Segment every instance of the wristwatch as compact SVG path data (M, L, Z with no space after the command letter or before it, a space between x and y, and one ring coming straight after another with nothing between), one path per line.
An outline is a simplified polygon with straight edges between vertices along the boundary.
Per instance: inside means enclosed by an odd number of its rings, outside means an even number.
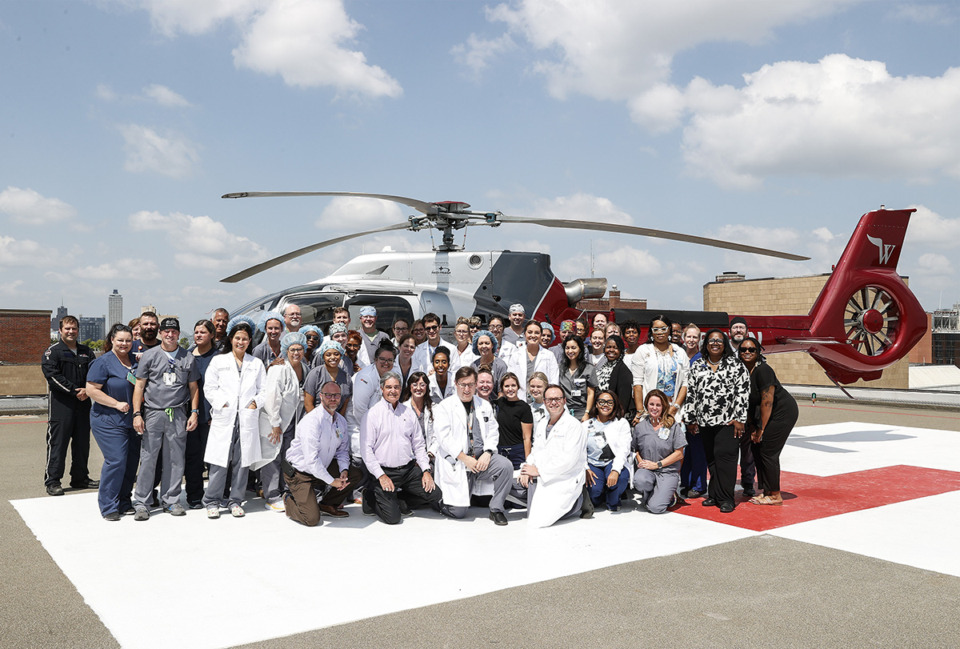
M658 461L657 463L658 469L662 469L663 467L662 461Z
M133 413L133 417L141 417L142 419L142 415L141 411L136 411Z

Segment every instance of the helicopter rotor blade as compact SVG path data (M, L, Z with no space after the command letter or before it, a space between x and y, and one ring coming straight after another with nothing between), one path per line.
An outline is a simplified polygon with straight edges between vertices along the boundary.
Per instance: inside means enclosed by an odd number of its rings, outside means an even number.
M709 238L641 227L595 222L561 219L543 219L498 215L497 220L507 223L528 224L557 228L591 230L600 230L618 233L666 239L774 257L797 261L806 261L809 257Z
M412 224L408 221L399 223L372 230L354 233L323 241L282 255L243 270L219 281L226 283L235 283L245 279L283 263L322 248L363 236L390 231L408 229Z
M343 197L361 197L385 200L405 205L414 209L426 215L433 215L439 212L436 204L422 201L412 198L390 195L354 192L236 192L224 194L221 198L272 197L303 197L320 196Z

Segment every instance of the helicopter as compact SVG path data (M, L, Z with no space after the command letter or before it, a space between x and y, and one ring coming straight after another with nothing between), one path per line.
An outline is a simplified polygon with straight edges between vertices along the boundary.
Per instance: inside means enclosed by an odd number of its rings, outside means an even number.
M549 254L506 250L468 251L454 243L454 232L469 227L499 227L503 224L528 224L555 228L596 230L666 239L792 260L809 259L799 255L715 239L643 227L565 219L549 219L509 216L499 212L472 212L468 203L457 201L428 202L401 196L354 192L237 192L222 195L226 199L277 197L359 197L391 201L417 210L404 221L319 242L249 267L221 280L228 283L238 282L300 256L359 237L391 231L439 230L443 236L432 252L385 252L357 256L323 279L269 294L240 307L235 313L252 314L299 304L305 324L315 324L324 329L332 320L333 308L346 307L355 320L362 306L375 306L380 322L391 322L400 317L413 321L432 311L449 331L461 315L477 315L484 323L494 316L506 316L510 305L520 303L531 318L553 323L586 315L575 306L581 299L602 297L606 291L605 278L581 278L563 283L551 270ZM836 385L880 379L883 370L907 354L926 332L926 313L896 270L912 209L888 210L882 208L863 215L808 315L761 316L720 312L612 310L606 313L611 321L628 317L644 323L661 312L676 321L726 329L732 316L740 315L763 343L765 354L804 351L817 361Z

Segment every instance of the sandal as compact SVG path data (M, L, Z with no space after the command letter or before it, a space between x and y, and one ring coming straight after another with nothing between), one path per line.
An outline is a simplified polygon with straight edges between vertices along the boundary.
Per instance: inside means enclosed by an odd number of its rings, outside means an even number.
M753 504L760 505L782 506L783 502L782 499L778 500L774 499L769 496L764 495L752 498L749 502Z

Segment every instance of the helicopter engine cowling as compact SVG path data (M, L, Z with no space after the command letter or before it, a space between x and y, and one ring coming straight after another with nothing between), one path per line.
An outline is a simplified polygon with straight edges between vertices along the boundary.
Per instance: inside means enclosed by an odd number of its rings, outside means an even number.
M569 306L574 307L581 299L598 299L603 297L606 292L607 286L607 282L606 278L579 278L563 284L566 294Z

